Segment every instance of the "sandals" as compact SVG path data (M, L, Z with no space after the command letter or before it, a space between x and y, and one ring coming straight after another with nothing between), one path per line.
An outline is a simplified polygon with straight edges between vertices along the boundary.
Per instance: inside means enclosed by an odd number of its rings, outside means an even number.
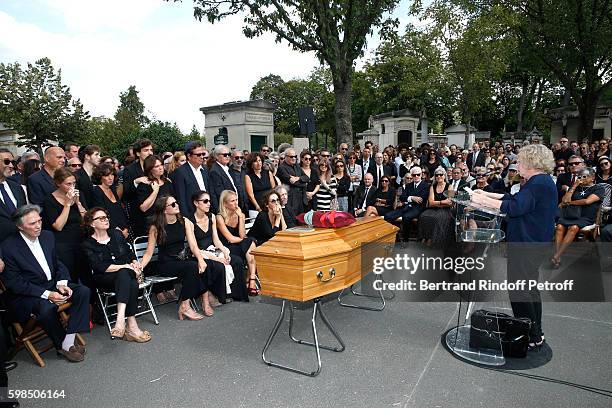
M123 338L126 341L131 342L144 343L150 341L152 337L151 336L149 332L145 330L140 336L136 336L131 333L128 330L125 334Z
M186 308L188 309L179 309L178 312L178 316L181 321L185 319L190 320L201 320L205 317L200 314L196 312L192 309L190 308Z
M259 289L258 291L257 286L255 283L255 287L251 287L250 284L251 281L253 281L257 282L257 279L253 278L252 278L250 279L249 280L248 295L253 297L259 295Z
M126 331L125 326L123 329L119 329L115 327L111 330L110 334L113 339L120 339L124 337Z
M553 256L550 260L551 265L553 269L558 269L560 267L561 263L561 261L556 259Z

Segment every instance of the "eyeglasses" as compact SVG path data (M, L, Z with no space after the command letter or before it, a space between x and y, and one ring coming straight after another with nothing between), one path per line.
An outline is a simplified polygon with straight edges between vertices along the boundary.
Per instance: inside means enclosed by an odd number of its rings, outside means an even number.
M390 181L386 179L384 179L380 181L383 183L387 183Z
M344 168L345 167L344 164L337 164L336 167L339 168Z
M296 155L287 155L288 158L295 159L299 156Z
M332 155L328 154L326 155L322 154L321 156L325 158L328 158Z
M413 173L412 175L413 177L418 176L420 177L422 174L423 173Z
M70 167L74 168L78 168L82 167L82 164L75 163L71 163L73 164L70 164Z
M340 150L345 151L349 150L347 149L349 148L343 148Z
M227 152L228 153L219 153L217 154L218 156L229 157L231 156L231 153Z
M101 216L93 218L93 221L100 221L105 222L109 220L108 216L104 215L105 216Z
M581 162L573 162L567 163L570 165L568 166L573 166L581 164L583 162L579 161Z
M167 203L167 207L171 207L174 208L179 204L176 201L168 204Z
M271 203L275 204L278 203L278 199L272 199L268 202Z
M261 149L261 152L266 153L270 152L270 150L266 148L265 149Z
M210 199L200 199L195 201L201 202L205 204L206 204L210 203Z
M435 174L435 177L443 177L446 175L442 174Z
M576 179L580 180L589 178L591 176L587 175L580 175L582 176L577 176Z
M207 158L208 156L204 153L192 153L191 155L199 157L202 157Z
M350 158L349 156L349 160L356 160L356 157L351 156Z
M302 160L305 161L310 161L311 159L311 157L303 157Z
M6 157L3 161L4 165L8 165L7 166L11 164L15 165L15 161L7 158Z

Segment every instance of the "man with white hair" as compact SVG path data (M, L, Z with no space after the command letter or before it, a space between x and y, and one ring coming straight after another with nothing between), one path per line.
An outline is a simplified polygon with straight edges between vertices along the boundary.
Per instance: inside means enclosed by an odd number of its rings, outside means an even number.
M416 166L411 169L411 174L413 178L413 183L407 185L399 199L401 207L388 213L384 216L385 220L392 223L401 216L403 229L404 241L408 241L412 220L419 217L426 207L429 194L429 185L426 181L422 180L422 169Z
M285 184L289 186L288 206L293 210L294 214L302 214L308 202L306 196L306 189L309 179L304 173L297 161L297 155L294 148L290 147L285 150L285 155L284 160L278 165L277 175L283 184Z
M210 171L210 191L213 211L216 212L219 210L220 206L219 200L222 192L226 190L234 191L237 195L239 200L239 205L245 214L249 213L242 193L242 189L238 189L238 180L234 179L236 173L230 171L232 153L228 147L224 145L217 145L213 150L213 155L215 161Z

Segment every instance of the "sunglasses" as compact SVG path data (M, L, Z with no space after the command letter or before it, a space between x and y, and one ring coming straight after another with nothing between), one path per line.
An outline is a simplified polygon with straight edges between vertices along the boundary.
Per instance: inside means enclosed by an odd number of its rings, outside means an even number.
M11 160L7 158L6 157L3 161L4 165L8 165L7 166L11 164L15 165L17 163L13 160Z
M347 149L349 148L343 148L340 150L345 151L349 150Z
M344 164L337 164L336 167L339 168L341 167L344 168Z
M271 203L275 204L278 203L279 200L277 199L272 199L268 202Z
M295 159L299 156L295 155L288 155L287 157L293 159Z
M443 177L446 175L442 174L435 174L435 177Z
M105 216L101 216L94 218L93 217L93 221L100 221L104 222L109 220L108 216L104 215Z
M167 207L177 208L175 207L179 204L176 201L168 204L167 203Z
M231 156L231 153L227 152L228 153L219 153L217 154L218 156L229 157Z
M262 148L261 152L267 153L271 151L268 149L263 149Z
M384 179L380 181L383 183L387 183L390 181L388 180Z
M586 179L590 177L589 175L583 175L575 177L579 180Z
M69 165L71 166L70 167L74 168L78 168L82 167L82 164L78 164L74 163Z
M573 166L581 164L583 162L572 162L568 163L570 165L568 166Z
M238 156L234 157L234 160L244 160L244 157L242 156Z
M199 157L202 157L207 158L208 156L204 153L196 153L198 154L192 153L191 155Z
M210 203L210 199L200 199L195 201L201 202L205 204L206 204Z
M326 155L320 155L325 158L328 158L332 155L328 154Z
M608 161L604 161L600 162L600 165L602 166L606 165L610 165L610 162Z
M305 157L301 159L304 161L310 161L311 159L311 157Z
M415 173L411 176L416 177L414 176L419 176L419 177L423 174L421 173Z

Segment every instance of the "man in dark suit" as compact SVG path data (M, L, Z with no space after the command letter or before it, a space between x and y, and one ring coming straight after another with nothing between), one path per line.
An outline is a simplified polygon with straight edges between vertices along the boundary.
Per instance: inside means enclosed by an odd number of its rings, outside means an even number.
M369 147L365 147L362 151L362 158L356 161L361 166L362 170L362 175L361 179L362 181L361 185L365 183L363 182L365 174L369 172L371 167L374 165L374 160L371 156L371 151Z
M239 206L246 215L248 215L248 211L245 212L245 206L244 197L241 197L242 189L239 189L237 180L235 179L237 175L232 175L230 171L231 159L232 154L226 145L219 145L214 148L213 152L215 160L210 171L210 192L212 204L212 211L217 213L222 203L219 202L221 194L224 190L234 191L237 194Z
M410 229L412 220L419 217L421 213L425 210L429 194L429 184L421 179L422 175L422 171L420 167L412 167L411 174L413 178L413 183L407 185L399 199L401 207L388 213L384 217L387 222L394 222L398 217L402 217L402 223L404 238L406 242L410 235Z
M364 215L368 206L374 205L375 201L375 197L377 189L373 184L373 175L370 173L366 173L364 177L363 184L358 187L353 198L353 215L359 217Z
M2 279L8 290L8 308L17 322L24 323L30 319L31 315L35 315L38 323L51 339L59 355L72 362L84 361L85 347L75 344L76 333L89 331L89 302L90 290L81 284L69 283L70 277L69 271L57 258L54 235L49 231L43 231L39 205L26 205L19 208L13 216L19 232L14 234L3 242L2 251L5 268ZM66 329L62 326L57 312L58 306L69 301L72 305L69 310L70 317Z
M41 205L47 196L48 196L58 188L53 181L53 177L56 169L64 167L65 163L65 159L64 150L59 147L48 147L44 154L44 165L40 170L29 177L27 184L28 195L30 203L34 204Z
M288 205L292 210L294 214L302 214L307 204L306 191L306 187L309 181L307 176L305 175L297 161L297 154L293 148L289 148L285 150L285 157L283 162L279 164L277 174L282 183L289 186L289 190Z
M200 142L194 141L186 143L184 150L188 161L171 173L171 177L177 201L178 201L182 216L192 216L195 210L190 196L199 191L205 191L210 193L212 197L209 174L207 169L203 164L209 155L208 151L204 148ZM216 212L218 210L213 206L212 212Z
M18 208L26 204L26 199L24 191L20 185L6 178L5 175L9 173L12 166L12 154L5 152L0 152L0 242L6 238L17 230L14 224L11 220L11 217Z
M467 182L466 181L462 179L463 173L462 169L458 167L454 167L452 170L452 177L450 181L450 184L453 190L453 191L457 192L459 191L463 191L464 187L465 187L469 186Z
M481 167L485 166L485 155L480 151L480 147L478 143L473 144L472 152L468 154L467 158L466 163L469 169L473 172L475 167Z
M561 174L557 178L556 184L558 195L558 201L560 202L565 194L572 186L575 182L579 173L586 168L586 166L581 156L574 155L569 158L568 163L566 169L566 173Z

